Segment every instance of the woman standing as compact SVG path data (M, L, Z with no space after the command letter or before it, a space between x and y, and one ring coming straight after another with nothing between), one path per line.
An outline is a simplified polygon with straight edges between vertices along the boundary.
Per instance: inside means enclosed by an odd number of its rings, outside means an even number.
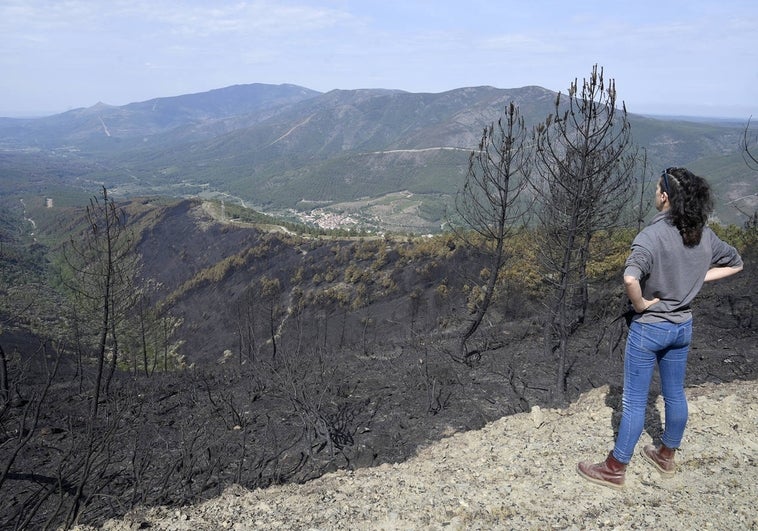
M578 464L578 473L589 481L613 488L621 488L624 483L625 471L643 430L649 387L656 364L659 370L665 410L665 425L660 447L646 445L640 453L664 475L675 474L674 454L681 442L688 417L688 409L684 386L687 359L692 333L692 317L690 305L704 283L730 276L742 270L742 260L735 248L723 242L705 224L713 208L710 189L706 180L683 168L669 168L663 172L656 188L655 206L659 212L650 223L634 240L623 274L625 290L634 312L627 337L624 360L624 381L621 422L614 448L604 462L593 464L585 461Z

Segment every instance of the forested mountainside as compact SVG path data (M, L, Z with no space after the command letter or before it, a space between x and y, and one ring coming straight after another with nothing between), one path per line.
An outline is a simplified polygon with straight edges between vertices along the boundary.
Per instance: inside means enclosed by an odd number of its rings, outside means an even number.
M509 89L469 87L436 94L381 90L336 90L323 94L298 86L253 84L114 107L102 104L39 119L0 119L0 166L4 188L59 196L71 188L93 195L103 183L117 196L163 195L213 197L297 219L321 208L336 214L352 215L372 229L422 233L439 231L466 171L469 155L478 145L483 129L500 118L507 104L516 103L530 128L554 112L556 93L534 86ZM639 116L629 109L634 143L644 151L648 166L639 170L641 178L650 179L667 166L686 166L709 177L717 193L717 214L723 222L742 224L758 206L752 173L745 166L738 149L746 123L704 123Z

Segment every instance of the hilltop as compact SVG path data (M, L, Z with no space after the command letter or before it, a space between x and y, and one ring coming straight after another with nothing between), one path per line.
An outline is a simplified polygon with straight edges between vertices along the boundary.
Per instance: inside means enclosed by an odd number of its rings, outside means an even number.
M365 469L334 472L300 485L288 485L252 490L232 485L219 497L192 506L133 510L122 519L107 521L101 529L115 531L150 528L158 530L337 529L621 529L758 529L758 513L754 505L758 495L758 388L754 381L699 385L689 388L690 419L678 460L680 465L676 477L665 480L646 462L636 455L628 469L626 489L618 492L582 481L574 471L578 459L601 459L612 445L620 398L617 391L607 385L584 394L566 409L539 409L499 419L475 431L457 433L419 450L416 456L404 462ZM660 396L648 410L648 432L643 434L639 447L659 435L662 400Z

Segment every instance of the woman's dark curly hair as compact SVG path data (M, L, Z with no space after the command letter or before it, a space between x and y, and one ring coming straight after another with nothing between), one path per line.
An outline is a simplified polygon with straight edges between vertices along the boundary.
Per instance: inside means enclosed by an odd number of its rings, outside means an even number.
M674 226L679 230L684 244L689 247L699 244L703 229L713 209L713 204L710 187L705 179L694 174L685 168L668 168L662 173L660 181L660 189L667 193L670 206L668 216Z

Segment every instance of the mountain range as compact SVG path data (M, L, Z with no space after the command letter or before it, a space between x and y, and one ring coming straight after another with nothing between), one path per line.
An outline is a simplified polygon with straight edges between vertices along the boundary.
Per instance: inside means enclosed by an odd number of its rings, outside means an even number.
M295 85L250 84L233 86L196 94L154 99L122 106L97 105L43 118L25 119L0 118L0 170L5 180L0 191L26 189L31 181L53 196L60 186L72 186L88 194L105 184L115 196L157 195L215 197L284 217L317 220L332 215L364 227L417 232L438 230L453 197L465 177L469 153L478 145L483 128L499 118L508 102L516 103L529 126L541 122L553 111L556 93L537 86L508 89L469 87L441 93L414 93L384 89L338 90L322 93ZM754 174L744 163L738 150L745 123L692 121L629 114L635 143L646 152L648 180L663 167L682 165L708 177L717 195L716 216L725 223L742 223L758 206Z
M53 527L80 508L77 523L97 525L136 506L169 506L174 514L235 484L251 489L306 482L330 472L384 465L390 469L426 448L448 451L431 443L523 411L530 431L501 423L496 436L516 441L513 452L499 452L529 465L522 477L534 477L534 459L523 459L524 440L555 432L558 405L556 355L543 342L548 277L535 267L533 238L527 230L509 240L509 258L483 323L471 340L471 359L460 358L459 338L489 274L484 249L449 232L429 238L392 234L376 237L317 234L241 208L236 203L284 216L308 216L381 229L430 232L440 226L444 210L465 175L469 153L509 101L515 101L528 123L538 123L552 110L556 94L536 86L505 90L482 86L429 95L383 90L315 92L297 86L248 85L115 107L103 105L33 120L0 119L0 404L7 427L0 482L0 529ZM587 318L572 331L570 355L559 387L569 399L597 386L587 419L607 418L602 437L609 435L621 401L624 322L617 318L623 304L618 276L633 230L603 240L593 261ZM704 288L697 304L698 332L687 373L688 385L755 379L755 231L732 231L730 242L744 244L745 272ZM631 115L635 140L647 150L650 180L665 165L684 164L709 176L725 213L729 194L754 190L755 179L738 154L744 124L689 122ZM117 200L128 230L119 233L135 255L97 249L72 261L81 233L104 234L105 192ZM120 288L97 292L97 315L90 312L89 293L68 281L74 273L96 272L99 256ZM485 439L471 459L492 454L492 445ZM733 438L739 427L730 416L720 424ZM589 436L584 452L597 451L605 443ZM110 370L101 396L99 374L107 359ZM492 473L503 479L511 464L498 462ZM589 424L572 424L571 441ZM142 520L127 525L162 525ZM661 421L650 418L656 434Z

